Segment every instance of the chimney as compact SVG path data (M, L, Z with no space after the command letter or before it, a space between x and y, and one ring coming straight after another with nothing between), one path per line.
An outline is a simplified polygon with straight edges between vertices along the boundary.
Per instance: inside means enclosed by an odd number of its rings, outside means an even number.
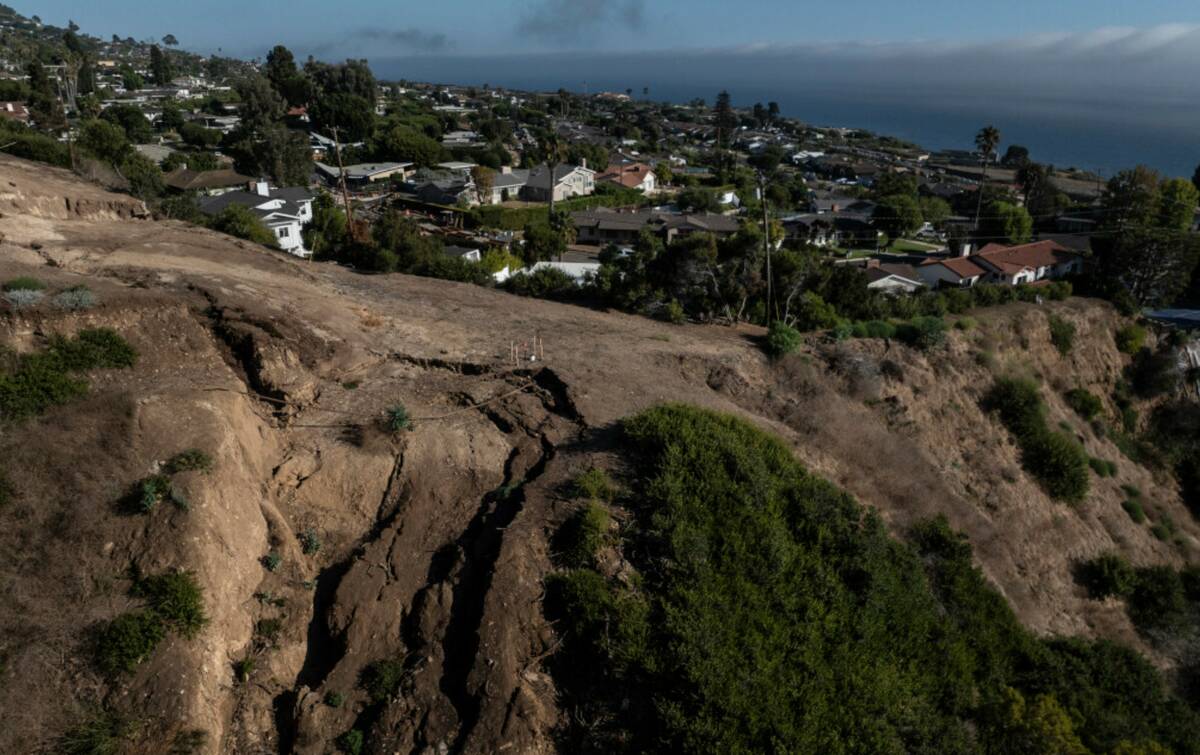
M270 190L268 181L264 178L256 182L254 186L254 192L260 196L266 197L270 197Z
M588 169L588 162L586 158L582 158L580 162L581 162L581 167L585 169Z

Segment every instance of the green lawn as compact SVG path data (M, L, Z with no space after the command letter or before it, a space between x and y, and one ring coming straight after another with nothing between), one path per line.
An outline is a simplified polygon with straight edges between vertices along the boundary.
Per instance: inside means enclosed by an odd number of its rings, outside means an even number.
M907 239L898 239L891 243L889 247L891 251L898 252L930 252L939 250L944 247L938 245Z

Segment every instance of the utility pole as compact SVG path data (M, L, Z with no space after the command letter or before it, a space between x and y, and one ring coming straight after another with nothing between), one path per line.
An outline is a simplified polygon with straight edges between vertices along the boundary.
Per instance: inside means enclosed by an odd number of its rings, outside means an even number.
M346 178L345 169L342 160L340 149L340 140L338 134L338 127L331 127L334 142L335 154L339 170L339 187L343 197L347 221L347 229L353 242L358 242L357 228L352 211L351 203Z

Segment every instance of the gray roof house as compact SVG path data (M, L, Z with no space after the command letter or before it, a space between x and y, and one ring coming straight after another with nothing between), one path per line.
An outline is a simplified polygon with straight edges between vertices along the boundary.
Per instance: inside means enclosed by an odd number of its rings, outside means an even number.
M312 253L303 247L302 227L313 219L312 208L313 192L303 187L271 188L266 181L259 181L255 186L255 191L236 191L202 199L199 205L200 210L208 215L215 216L231 205L240 205L247 208L261 220L265 226L273 232L281 249L293 255L306 258Z

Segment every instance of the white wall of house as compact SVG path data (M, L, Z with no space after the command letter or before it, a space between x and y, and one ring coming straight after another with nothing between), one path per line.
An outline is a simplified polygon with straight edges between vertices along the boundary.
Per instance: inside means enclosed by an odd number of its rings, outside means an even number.
M266 223L275 235L280 249L295 256L307 258L312 253L303 247L302 226L300 220L285 220L273 219Z
M930 288L935 288L940 285L958 287L971 287L978 281L978 276L967 279L963 279L939 263L931 265L922 265L916 268L918 275Z

